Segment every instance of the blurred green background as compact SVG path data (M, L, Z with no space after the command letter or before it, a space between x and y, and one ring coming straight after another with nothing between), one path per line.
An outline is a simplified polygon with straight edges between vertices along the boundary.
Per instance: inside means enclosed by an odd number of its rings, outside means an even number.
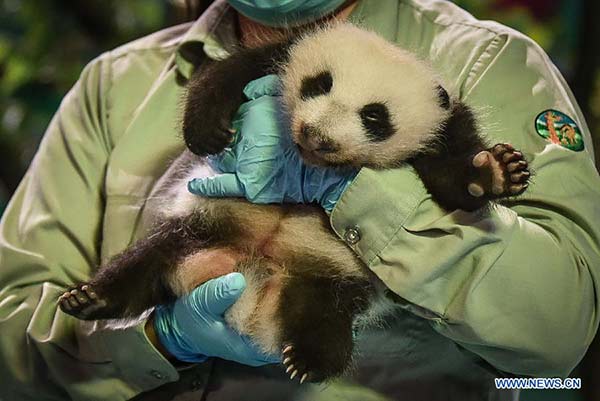
M184 22L194 14L188 12L185 0L88 0L84 1L68 0L0 0L0 215L27 168L48 123L64 95L73 84L86 63L104 51L164 27ZM548 52L571 86L587 119L596 140L600 134L600 25L596 21L600 15L600 2L593 0L546 1L540 0L456 0L458 4L479 18L496 20L523 32L534 39ZM598 346L594 346L580 368L573 375L583 377L584 390L577 392L556 391L525 392L523 400L530 401L600 400L600 389L594 387L593 377L600 377L597 354Z
M64 95L75 82L85 64L104 51L167 26L185 21L183 4L161 0L125 1L99 0L46 0L40 1L0 0L0 214L27 167L34 153L48 123Z

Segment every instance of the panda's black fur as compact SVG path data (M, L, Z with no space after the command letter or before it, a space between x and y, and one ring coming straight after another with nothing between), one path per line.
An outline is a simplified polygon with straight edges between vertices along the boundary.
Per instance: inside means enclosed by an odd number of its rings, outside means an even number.
M427 66L374 34L342 23L280 43L239 51L223 61L202 65L189 80L182 130L188 148L162 178L151 198L163 200L155 208L159 211L148 235L101 267L89 283L77 286L60 297L61 310L82 319L108 319L135 316L156 305L171 302L209 278L231 271L241 271L249 283L240 300L226 314L227 321L238 331L249 336L267 353L281 353L288 372L297 379L319 381L340 375L350 364L353 347L352 323L365 314L378 295L378 282L349 248L331 232L326 214L315 205L255 205L239 199L207 199L187 193L187 180L213 174L203 156L220 152L231 142L230 120L244 99L242 92L247 83L271 72L282 75L284 102L290 116L293 139L309 163L333 166L392 168L410 162L435 200L446 210L472 210L485 206L490 200L518 194L526 189L528 173L521 154L505 144L488 149L505 180L502 192L493 193L487 183L484 194L470 195L469 184L487 179L484 170L473 167L473 157L488 148L480 137L476 119L468 106L450 96ZM354 78L358 68L337 63L338 52L365 52L365 72L386 64L386 76ZM387 78L404 86L370 89ZM406 130L398 125L399 113L408 118ZM424 115L431 116L432 121L417 121ZM405 94L406 105L399 104Z

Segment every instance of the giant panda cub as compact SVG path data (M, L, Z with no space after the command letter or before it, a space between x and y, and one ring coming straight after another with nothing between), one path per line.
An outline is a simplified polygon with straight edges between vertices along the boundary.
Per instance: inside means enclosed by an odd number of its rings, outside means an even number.
M241 199L207 199L187 193L187 180L214 175L204 156L221 152L231 141L230 120L244 99L242 93L246 83L272 72L281 76L284 106L290 123L292 139L306 162L322 166L392 168L411 163L434 200L449 211L460 209L470 211L486 206L490 201L520 194L527 188L529 173L523 155L508 144L485 146L470 108L446 92L435 73L412 54L367 31L340 22L276 44L241 50L225 60L202 66L189 81L182 126L187 148L161 179L151 198L163 200L153 207L157 214L146 236L99 268L90 282L77 285L59 297L60 309L80 319L109 319L137 316L155 305L169 303L209 279L235 270L244 274L248 285L241 298L226 312L226 320L234 329L248 336L266 353L280 354L288 374L297 380L321 381L342 374L350 365L353 348L353 324L374 310L382 287L355 254L332 233L326 214L316 205L255 205Z

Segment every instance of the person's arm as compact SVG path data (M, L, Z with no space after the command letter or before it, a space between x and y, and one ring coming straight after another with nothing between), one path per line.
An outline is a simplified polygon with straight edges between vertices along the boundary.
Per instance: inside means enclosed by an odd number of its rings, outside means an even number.
M597 330L600 274L600 180L594 166L589 133L570 91L544 53L529 40L508 34L498 36L479 59L462 89L463 99L480 112L484 132L491 142L506 141L524 152L534 172L532 183L524 194L486 212L466 213L459 211L448 214L436 206L426 194L412 169L378 172L363 169L341 198L331 216L332 225L342 238L347 238L353 247L390 289L405 300L407 308L428 319L436 330L482 358L496 369L510 374L540 376L565 376L572 370L585 353ZM544 109L556 109L574 118L584 134L586 150L577 152L550 143L535 132L534 120Z
M0 375L2 382L0 397L13 400L28 399L123 400L178 378L177 371L151 344L144 332L144 321L129 328L109 327L107 323L80 321L61 312L57 307L58 296L72 283L86 280L100 261L99 250L102 237L104 202L103 188L106 167L111 150L111 142L107 133L108 94L111 77L109 57L101 57L86 68L77 84L65 98L50 125L31 166L4 214L0 226Z

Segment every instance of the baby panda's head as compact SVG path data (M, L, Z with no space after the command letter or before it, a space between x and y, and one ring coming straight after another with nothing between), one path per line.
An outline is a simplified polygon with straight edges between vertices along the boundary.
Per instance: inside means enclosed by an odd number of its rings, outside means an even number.
M346 23L339 23L306 35L291 46L287 63L282 67L281 74L285 104L291 119L292 137L302 155L308 162L319 165L337 165L368 166L374 168L384 168L393 167L413 156L433 140L450 114L450 98L431 69L412 54L395 46L375 34Z

